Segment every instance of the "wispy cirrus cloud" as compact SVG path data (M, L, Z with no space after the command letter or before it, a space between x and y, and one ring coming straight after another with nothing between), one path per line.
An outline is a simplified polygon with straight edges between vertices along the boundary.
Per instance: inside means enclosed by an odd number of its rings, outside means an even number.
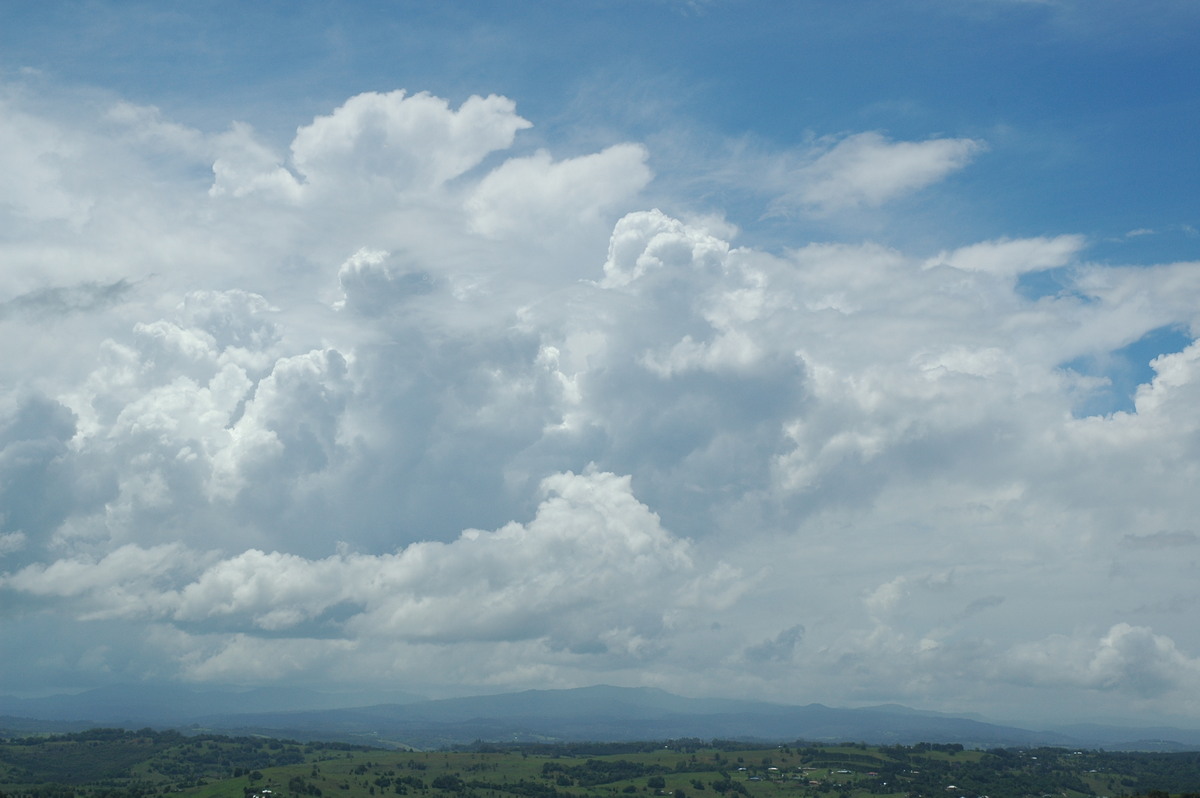
M963 168L987 148L983 142L972 139L934 139L923 141L892 141L876 131L850 135L817 152L814 159L791 174L788 179L796 185L773 203L777 211L791 206L822 214L826 214L863 207L875 207L926 187Z

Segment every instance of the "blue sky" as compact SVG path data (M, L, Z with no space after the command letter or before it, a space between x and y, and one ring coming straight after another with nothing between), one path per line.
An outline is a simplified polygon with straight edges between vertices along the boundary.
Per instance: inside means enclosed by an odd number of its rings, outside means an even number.
M887 702L1029 722L1065 718L1200 723L1196 580L1200 266L1198 6L1182 0L1141 3L1011 0L658 2L370 3L43 3L0 10L0 421L0 632L28 644L0 652L0 685L23 695L117 682L404 688L431 696L602 682L840 706Z
M222 129L231 117L248 121L285 142L300 115L316 115L355 93L416 86L456 102L478 92L516 97L543 136L572 145L673 135L679 127L704 138L746 138L763 147L783 152L810 139L870 128L904 140L949 135L983 138L992 153L961 179L972 201L962 235L1036 235L1048 232L1047 217L1102 240L1164 223L1153 257L1183 257L1187 251L1179 230L1195 217L1195 166L1181 157L1200 114L1193 80L1198 11L1186 2L1080 5L1035 1L970 0L966 2L858 3L852 15L836 2L756 3L263 3L235 10L224 4L50 3L7 10L4 64L10 71L31 66L64 83L108 89L132 101L149 103L200 129ZM762 208L740 208L739 224L755 221Z

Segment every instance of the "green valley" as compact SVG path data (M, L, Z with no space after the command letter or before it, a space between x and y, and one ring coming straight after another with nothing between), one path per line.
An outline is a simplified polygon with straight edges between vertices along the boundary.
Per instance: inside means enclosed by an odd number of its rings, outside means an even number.
M193 737L172 731L98 729L75 734L11 739L0 742L0 794L6 798L94 798L169 796L204 798L364 798L394 796L421 798L852 798L891 796L898 798L987 798L1133 796L1200 798L1200 752L1112 752L1050 748L972 750L953 743L895 746L786 744L769 746L725 741L677 740L651 743L529 744L513 746L479 743L468 747L434 751L410 751L342 744L200 734Z

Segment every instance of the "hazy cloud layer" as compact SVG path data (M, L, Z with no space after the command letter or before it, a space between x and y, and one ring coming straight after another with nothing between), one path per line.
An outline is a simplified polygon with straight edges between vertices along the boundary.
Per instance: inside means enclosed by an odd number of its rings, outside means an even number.
M1200 451L1200 263L1116 267L1088 261L1090 240L1072 229L904 251L858 236L765 249L722 220L651 207L653 148L623 141L568 155L520 143L530 125L510 98L473 96L457 105L424 92L362 93L298 126L291 142L271 142L242 121L205 133L126 101L79 107L1 95L0 170L8 175L0 208L0 322L8 342L0 374L0 624L58 630L0 654L0 667L32 689L151 677L234 683L341 680L440 691L615 682L804 702L904 701L933 709L1001 711L1034 695L1038 711L1183 712L1194 718L1200 639L1193 618ZM761 198L826 217L880 206L970 168L989 146L976 138L900 140L869 131L838 137L797 170L787 196L767 185ZM1187 332L1186 348L1149 356L1129 412L1080 413L1109 384L1070 365L1106 356L1166 326ZM1062 290L1032 293L1020 280L1051 269ZM106 645L63 644L83 640L102 624Z

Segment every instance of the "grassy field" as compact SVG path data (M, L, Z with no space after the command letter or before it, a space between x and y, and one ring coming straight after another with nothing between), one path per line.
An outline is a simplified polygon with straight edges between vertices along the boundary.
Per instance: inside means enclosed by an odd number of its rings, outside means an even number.
M1123 754L1052 749L977 751L950 745L872 747L860 744L812 746L801 743L764 747L684 741L638 744L565 744L503 749L481 745L469 750L414 752L255 738L187 737L179 734L106 730L54 738L29 738L0 744L0 793L16 798L115 798L119 796L194 796L198 798L360 798L392 796L419 798L861 798L876 796L960 798L1046 796L1184 795L1200 798L1200 754Z

